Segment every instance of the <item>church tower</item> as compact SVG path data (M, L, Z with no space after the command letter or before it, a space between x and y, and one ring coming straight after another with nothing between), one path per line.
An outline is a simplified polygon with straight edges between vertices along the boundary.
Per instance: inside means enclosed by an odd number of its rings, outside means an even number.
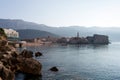
M79 38L79 32L77 32L77 38Z

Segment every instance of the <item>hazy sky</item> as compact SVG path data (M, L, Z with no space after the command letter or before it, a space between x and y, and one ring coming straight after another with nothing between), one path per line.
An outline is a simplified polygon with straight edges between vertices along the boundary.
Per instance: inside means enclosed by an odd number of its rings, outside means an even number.
M110 27L115 26L120 27L120 0L0 0L0 18L9 19L22 19L26 21L36 22L40 24L45 24L47 25L56 27L61 26L73 26L71 25L85 26L89 27L90 26L95 26Z

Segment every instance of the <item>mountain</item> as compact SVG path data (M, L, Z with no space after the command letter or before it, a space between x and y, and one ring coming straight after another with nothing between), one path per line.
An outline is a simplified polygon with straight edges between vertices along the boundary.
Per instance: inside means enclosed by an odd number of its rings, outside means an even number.
M53 34L49 32L37 30L29 29L23 29L19 30L16 30L19 32L20 38L21 39L30 39L44 37L49 37L47 36L56 37L60 37L57 35Z
M120 33L120 28L114 27L105 28L97 27L92 27L76 26L60 27L53 27L42 24L38 24L31 22L29 22L17 19L12 19L14 20L10 19L0 19L0 27L3 28L10 28L18 30L23 29L30 29L43 31L50 32L50 33L58 35L67 37L76 36L76 33L79 32L81 37L90 36L94 34L100 34L107 35L109 36L111 41L120 41L120 37L118 37Z
M3 28L7 28L20 29L36 29L43 30L47 28L50 28L45 25L43 24L38 24L31 22L24 21L19 19L0 19L0 27Z

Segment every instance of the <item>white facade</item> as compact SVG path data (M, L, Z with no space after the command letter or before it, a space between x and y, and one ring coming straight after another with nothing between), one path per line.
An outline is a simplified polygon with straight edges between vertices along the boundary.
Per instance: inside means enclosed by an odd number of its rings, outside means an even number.
M15 38L19 38L19 33L16 31L12 29L4 29L4 31L7 36L8 37Z

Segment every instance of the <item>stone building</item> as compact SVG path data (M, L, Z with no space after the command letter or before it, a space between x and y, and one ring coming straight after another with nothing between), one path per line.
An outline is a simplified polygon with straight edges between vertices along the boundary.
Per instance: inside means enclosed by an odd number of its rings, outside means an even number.
M63 37L59 39L58 38L57 43L68 43L68 42L67 38Z
M12 29L4 29L4 31L9 41L15 41L19 39L19 33L16 31Z
M95 35L93 36L94 40L93 43L96 44L108 44L109 42L108 36L104 35L93 34Z
M72 44L88 44L88 40L86 38L82 37L81 38L79 37L73 37L72 39L71 37L69 43Z
M92 36L88 36L87 39L89 43L96 44L109 44L109 40L108 36L104 35L95 34Z

